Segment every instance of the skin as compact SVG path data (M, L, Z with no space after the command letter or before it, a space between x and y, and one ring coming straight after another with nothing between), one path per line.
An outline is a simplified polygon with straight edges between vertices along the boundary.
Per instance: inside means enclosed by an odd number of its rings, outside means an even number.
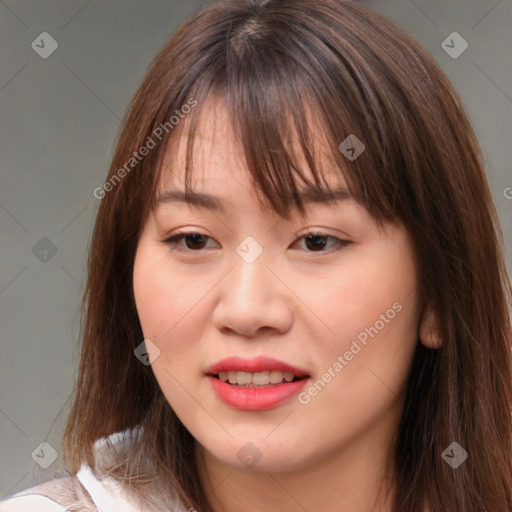
M259 205L222 104L211 104L203 113L193 190L218 196L226 204L224 213L179 203L163 203L150 215L140 237L134 267L134 294L143 332L160 350L151 368L167 400L195 440L202 481L214 510L230 512L278 510L282 512L340 510L345 512L390 511L394 487L392 476L388 495L377 493L384 478L386 458L402 412L405 388L417 340L432 348L439 346L435 320L429 308L420 311L416 265L408 235L401 226L388 224L382 231L363 207L351 198L336 205L311 204L305 220L295 211L288 220ZM306 390L342 356L365 328L372 326L397 302L402 308L350 361L305 405L295 396L269 411L240 411L220 401L204 372L213 363L232 354L247 357L267 355L307 370L311 377ZM183 189L184 137L177 137L169 149L159 190ZM188 249L184 238L173 248L161 241L180 230L204 234L200 249ZM235 250L248 235L254 238L264 251L251 265L245 262ZM327 238L327 247L315 251L303 237L309 230L353 242L337 250L335 240ZM250 441L261 453L261 459L250 469L236 455ZM332 169L327 180L334 186L344 186L343 177Z

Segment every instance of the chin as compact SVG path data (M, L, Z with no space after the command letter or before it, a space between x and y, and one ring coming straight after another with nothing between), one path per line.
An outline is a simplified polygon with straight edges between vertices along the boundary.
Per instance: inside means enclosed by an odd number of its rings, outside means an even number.
M217 445L213 446L208 446L211 442L203 446L211 455L224 464L236 469L253 472L261 472L282 473L299 470L305 468L313 463L314 454L309 453L300 442L294 442L289 438L282 438L271 441L263 438L259 440L242 442L238 439L233 440L226 446Z

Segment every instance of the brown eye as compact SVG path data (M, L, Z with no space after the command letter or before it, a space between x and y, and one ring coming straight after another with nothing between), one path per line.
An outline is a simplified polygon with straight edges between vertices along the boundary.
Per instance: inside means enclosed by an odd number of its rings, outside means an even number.
M314 251L323 249L327 243L327 237L320 235L310 235L305 237L306 242L306 246L310 249Z
M205 245L208 240L212 240L210 237L199 233L179 233L168 238L162 242L178 250L188 251L187 250L194 252L195 251L199 251L206 248ZM184 244L180 243L184 240Z
M326 235L319 233L311 233L302 236L299 240L304 240L306 249L304 249L308 252L325 252L323 253L331 252L342 249L351 243L353 243L347 240L342 240L334 236L330 235ZM332 243L328 244L330 240ZM324 249L327 247L326 251Z
M200 234L191 234L189 235L185 235L183 238L188 249L200 249L204 248L205 240L206 237Z

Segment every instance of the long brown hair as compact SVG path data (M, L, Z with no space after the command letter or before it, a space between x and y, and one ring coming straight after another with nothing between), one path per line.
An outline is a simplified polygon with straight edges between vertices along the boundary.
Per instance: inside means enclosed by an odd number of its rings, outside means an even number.
M134 349L144 340L133 297L132 274L137 241L154 201L163 155L177 131L187 129L187 177L194 153L194 136L205 99L214 94L226 104L258 194L280 215L288 213L281 197L293 197L302 212L296 181L305 180L299 163L305 160L319 188L324 188L309 114L313 114L354 197L379 221L402 222L410 235L418 261L418 293L440 318L441 349L431 350L417 343L403 413L391 457L397 484L393 511L412 512L427 504L430 512L504 512L512 509L512 340L510 316L511 290L503 258L502 234L484 172L482 154L459 96L436 62L408 35L381 16L353 2L338 0L220 0L209 4L184 23L156 57L128 109L100 203L90 250L87 285L83 300L82 349L77 385L63 440L64 462L73 475L84 460L94 467L92 442L109 434L143 425L141 435L106 469L146 503L165 503L175 493L185 506L205 512L212 510L200 485L192 438L166 401L151 370L134 356ZM352 133L365 144L365 152L350 162L337 146ZM468 451L468 459L455 470L440 455L454 441ZM296 132L299 143L293 147L285 137ZM154 146L139 159L141 147L150 145ZM169 120L188 111L185 121Z

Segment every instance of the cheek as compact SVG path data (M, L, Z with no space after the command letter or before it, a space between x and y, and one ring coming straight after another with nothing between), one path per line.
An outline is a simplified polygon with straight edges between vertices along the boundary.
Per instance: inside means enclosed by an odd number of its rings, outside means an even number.
M385 237L366 249L347 253L342 266L328 270L328 277L313 287L313 279L301 290L303 294L310 290L307 303L323 323L315 322L317 329L315 339L320 340L317 344L317 367L322 374L316 376L333 382L320 400L327 408L329 401L351 404L363 403L379 397L383 402L390 388L398 392L406 379L417 340L417 316L416 269L413 258L405 239L395 235L393 244ZM329 371L336 376L330 380ZM346 389L352 389L348 395Z
M134 264L133 281L135 301L144 337L151 340L160 350L159 356L152 362L151 367L162 391L171 405L179 410L185 409L191 398L184 390L192 388L197 377L192 370L197 369L198 353L197 344L189 342L191 338L199 339L201 335L200 330L204 322L197 321L197 312L201 308L193 308L198 301L199 289L188 283L189 278L181 273L169 268L169 261L161 251L153 248L150 242L140 241Z
M416 308L416 275L412 260L403 256L397 257L394 251L385 255L368 251L368 255L354 254L354 258L346 258L343 267L329 269L327 278L311 277L294 281L302 284L297 288L300 298L304 297L303 301L318 320L319 329L323 327L324 334L321 339L328 340L335 350L342 349L360 334L363 340L365 331L375 325L379 332L410 330L411 325L414 325ZM308 317L314 318L309 312Z
M407 377L417 341L418 312L416 270L411 253L403 246L387 245L381 248L377 245L366 253L359 252L357 258L346 259L343 271L332 272L332 277L314 296L318 313L331 332L322 338L322 372L330 371L336 375L318 403L326 406L330 403L338 403L349 408L368 404L369 410L377 403L384 404L400 391Z
M202 339L204 335L203 331L207 323L205 316L208 310L208 291L212 286L210 277L191 273L171 265L171 260L160 247L155 247L154 242L146 239L139 244L134 264L133 281L135 301L144 337L151 340L160 350L159 356L152 364L152 369L165 394L171 396L174 404L181 394L179 383L187 389L192 389L193 382L202 371L197 364L201 359L200 344L193 341ZM184 394L183 401L188 398Z
M186 317L193 305L197 301L198 287L191 284L188 277L181 272L169 267L169 260L162 249L153 247L152 242L143 239L139 245L134 264L133 279L134 293L137 310L144 335L150 339L154 338L161 345L170 334Z

